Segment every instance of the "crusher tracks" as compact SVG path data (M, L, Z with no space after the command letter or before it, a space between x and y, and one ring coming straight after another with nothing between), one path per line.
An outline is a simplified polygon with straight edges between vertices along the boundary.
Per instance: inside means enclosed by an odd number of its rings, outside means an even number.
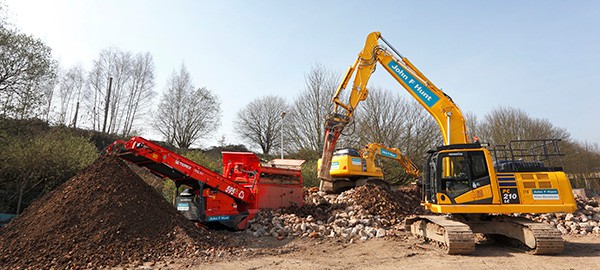
M430 240L434 241L442 245L447 249L447 253L452 255L469 254L475 250L475 239L473 233L468 225L442 216L428 215L424 215L406 219L406 229L411 231L412 234Z
M560 231L555 227L549 224L541 223L524 218L518 217L497 216L485 221L480 221L468 222L471 226L472 230L477 233L488 234L498 234L515 239L519 241L530 249L528 253L538 255L549 255L562 253L564 246L564 242Z

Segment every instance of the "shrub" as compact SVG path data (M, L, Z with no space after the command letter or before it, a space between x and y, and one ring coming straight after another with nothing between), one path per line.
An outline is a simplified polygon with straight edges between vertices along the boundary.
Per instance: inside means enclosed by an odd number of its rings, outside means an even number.
M66 130L58 129L32 137L22 136L13 136L5 137L6 144L1 145L2 154L0 158L0 190L9 196L3 196L0 207L1 212L19 213L34 200L71 178L79 171L93 162L98 156L97 148L85 138L74 134Z

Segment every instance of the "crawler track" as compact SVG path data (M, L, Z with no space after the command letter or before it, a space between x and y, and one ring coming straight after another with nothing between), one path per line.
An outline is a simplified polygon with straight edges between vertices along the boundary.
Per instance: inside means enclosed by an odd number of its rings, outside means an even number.
M443 216L425 215L427 216L419 216L406 220L407 231L409 229L413 234L429 240L432 240L442 245L447 249L447 253L452 255L469 254L475 250L475 242L474 235L468 225L460 222L449 219Z
M560 232L553 226L549 224L540 223L527 219L518 217L498 216L490 216L486 215L480 216L456 216L460 221L443 216L426 215L411 218L406 221L407 230L410 230L414 235L428 239L439 243L446 247L448 254L469 254L473 252L475 247L474 233L480 233L486 235L501 235L518 240L529 249L529 254L542 255L550 255L563 253L564 243Z
M526 235L525 244L531 249L528 253L539 255L549 255L562 253L564 246L564 242L560 231L553 226L549 224L535 222L527 219L519 218L510 219L510 222L523 226L524 235Z

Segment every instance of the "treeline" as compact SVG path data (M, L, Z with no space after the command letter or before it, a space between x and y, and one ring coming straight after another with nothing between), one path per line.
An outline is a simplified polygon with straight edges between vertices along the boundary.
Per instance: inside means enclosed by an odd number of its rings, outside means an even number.
M20 213L32 202L47 193L74 176L104 153L107 147L116 140L126 138L95 131L70 128L63 126L52 126L40 119L21 120L4 118L0 120L0 176L0 213ZM216 172L222 172L221 151L248 151L244 145L220 145L205 150L193 149L179 149L171 147L171 149ZM174 184L170 181L163 181L150 173L143 170L136 170L140 176L161 193L170 201L174 195Z
M157 111L146 110L156 95L155 69L152 55L148 52L131 52L113 48L102 49L86 71L81 65L64 68L52 57L50 48L39 39L20 32L5 21L0 7L0 152L0 212L18 212L32 201L68 179L96 158L106 145L118 138L124 138L142 133L144 129L153 128L162 135L163 140L205 166L217 170L221 167L220 154L213 150L226 147L223 139L220 146L207 152L186 150L217 129L221 121L221 109L218 95L205 87L197 87L185 66L175 69L168 79L158 100ZM238 111L234 125L237 133L250 149L259 149L264 160L276 157L282 149L287 158L306 159L303 174L306 186L317 185L316 160L320 157L324 138L324 120L333 109L331 98L342 77L320 65L315 65L305 76L305 84L291 102L276 94L256 98ZM398 148L419 166L423 167L426 151L442 143L440 131L432 117L416 102L403 97L401 89L383 89L374 87L355 113L355 119L345 130L338 146L360 148L371 142L378 142L390 147ZM505 144L514 139L559 138L564 154L564 167L572 177L575 187L589 185L589 177L600 170L600 149L597 144L582 143L572 139L567 131L554 125L546 119L533 118L522 109L510 107L497 107L487 114L479 117L471 113L466 114L470 136L478 136L481 141L496 145ZM383 160L384 174L389 181L403 183L411 180L394 161ZM167 189L164 196L171 198L171 189Z
M220 104L217 96L204 87L197 87L193 84L191 76L184 65L172 73L159 100L158 111L148 112L149 105L155 97L155 71L153 57L149 52L132 52L114 48L103 49L92 62L88 71L80 64L65 68L51 56L51 48L38 38L21 32L6 20L6 6L0 3L0 152L0 212L18 213L35 199L50 191L73 176L99 156L107 145L116 140L139 134L150 127L161 133L166 143L182 148L187 148L217 128L220 122ZM198 161L221 159L209 151L205 158ZM196 158L203 154L199 152L191 157Z
M287 156L309 160L304 166L304 180L310 185L316 185L319 181L316 177L316 161L320 156L323 143L324 125L325 116L333 110L331 99L339 81L339 77L334 73L317 64L305 77L306 85L291 103L286 103L284 98L274 95L257 98L251 101L237 113L235 128L250 146L262 149L263 154L274 156L282 148L280 134L284 133L283 148ZM399 85L395 90L376 88L369 89L369 97L359 105L353 122L345 129L337 147L349 147L360 149L370 142L378 142L390 147L398 148L422 169L428 150L443 144L440 129L430 114L415 101L406 99L400 93L405 90ZM478 137L480 141L488 143L491 149L496 146L509 144L511 140L546 139L560 139L560 150L564 155L559 162L570 176L574 187L584 187L600 189L600 180L589 181L590 177L596 176L600 170L600 147L596 144L577 141L571 138L568 131L552 124L549 120L532 117L523 109L506 106L493 109L485 115L479 117L471 112L465 114L470 138ZM395 161L382 159L384 177L392 182L405 183L412 180Z

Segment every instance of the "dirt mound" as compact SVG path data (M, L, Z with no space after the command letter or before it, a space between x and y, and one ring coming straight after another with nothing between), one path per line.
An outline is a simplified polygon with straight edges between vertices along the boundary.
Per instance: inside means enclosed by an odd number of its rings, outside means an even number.
M126 264L165 260L170 257L191 256L211 256L219 245L220 240L196 228L180 214L153 189L128 168L120 159L112 157L101 157L81 173L68 181L30 206L23 214L0 231L0 268L75 268L105 266L116 266Z
M382 237L403 230L403 222L406 217L423 211L420 205L420 194L416 189L406 188L390 191L381 187L368 185L355 188L344 192L338 195L328 195L315 189L305 190L305 205L299 208L268 210L263 210L250 222L247 231L257 237L264 236L272 236L280 238L290 237L324 237L339 238L348 240L357 239L365 240L376 237Z

